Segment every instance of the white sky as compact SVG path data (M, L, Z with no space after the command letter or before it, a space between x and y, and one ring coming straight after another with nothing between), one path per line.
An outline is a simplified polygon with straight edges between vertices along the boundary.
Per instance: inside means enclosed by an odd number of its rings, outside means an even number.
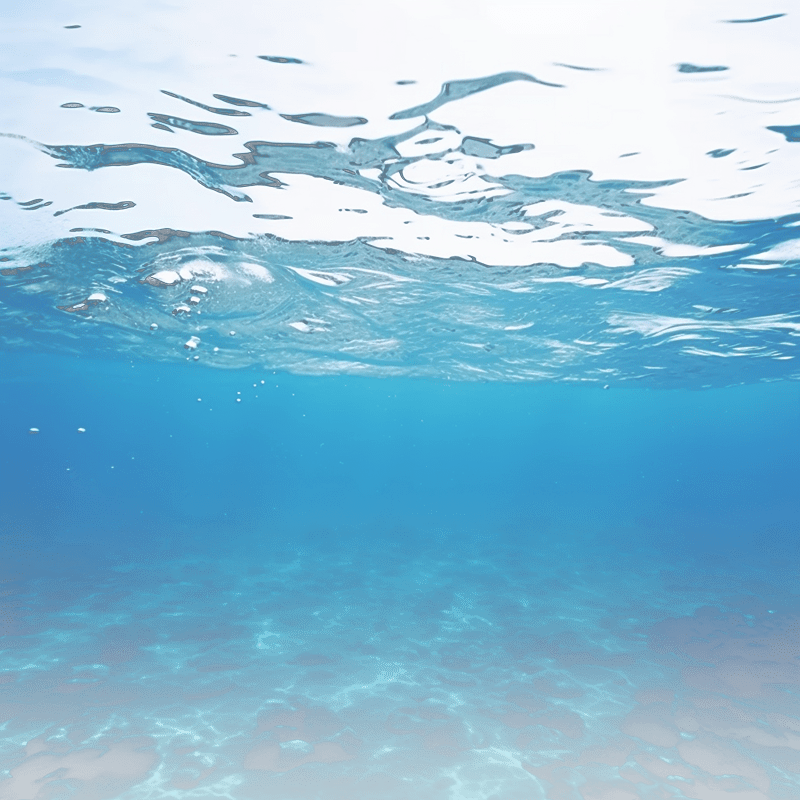
M800 81L796 68L800 8L796 2L577 1L384 0L380 2L301 0L290 3L140 2L101 5L95 1L53 0L0 5L0 131L48 144L145 143L182 148L203 159L234 165L245 141L334 141L344 146L354 136L370 139L409 130L423 119L389 120L392 113L433 99L443 83L516 70L565 87L553 88L527 82L511 83L440 107L430 118L501 145L530 142L536 149L479 164L466 157L452 166L432 159L415 166L417 184L397 187L442 198L431 186L444 179L454 179L453 191L466 190L475 172L545 176L561 170L589 170L598 179L683 180L660 190L646 204L693 211L713 219L762 219L800 211L800 148L766 126L800 124ZM587 258L610 267L624 265L626 257L609 246L588 256L581 242L564 243L559 254L532 233L506 236L488 224L453 223L383 206L376 195L305 176L283 175L286 190L245 189L255 203L238 203L201 187L178 170L151 165L86 171L54 169L55 162L20 139L0 138L0 188L19 202L40 197L53 202L49 208L25 213L13 201L0 202L0 220L6 245L56 239L76 227L98 227L120 232L166 227L190 230L218 229L236 235L270 232L292 239L344 240L363 235L383 237L381 246L445 256L470 252L488 264L514 264L550 260L570 266ZM253 117L220 117L161 94L162 88L217 107L214 92L268 103L274 111L254 110ZM231 125L239 135L214 137L152 129L147 111ZM313 112L369 118L358 128L320 128L290 123L278 115ZM53 218L52 211L90 202L116 202L133 199L137 207L121 212L81 210ZM598 209L571 208L573 224L597 227ZM59 108L64 102L120 107L119 115ZM680 74L676 64L729 66L727 71ZM787 16L753 25L722 22L789 11ZM303 65L279 65L257 59L258 54L302 58ZM290 215L291 221L254 220L253 213ZM633 220L629 235L646 233L646 224ZM709 158L708 150L735 149L725 158ZM340 207L367 208L368 214L342 214ZM566 68L563 64L594 68L589 72ZM416 80L416 84L398 87L396 80ZM619 231L609 220L609 238ZM474 236L468 249L461 236Z

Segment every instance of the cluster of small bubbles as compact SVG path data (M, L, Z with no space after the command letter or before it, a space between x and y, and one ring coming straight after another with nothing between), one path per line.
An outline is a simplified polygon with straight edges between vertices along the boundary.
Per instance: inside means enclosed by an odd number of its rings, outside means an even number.
M29 433L34 435L40 433L40 428L36 427L29 428ZM86 432L86 427L78 427L76 433L82 434Z

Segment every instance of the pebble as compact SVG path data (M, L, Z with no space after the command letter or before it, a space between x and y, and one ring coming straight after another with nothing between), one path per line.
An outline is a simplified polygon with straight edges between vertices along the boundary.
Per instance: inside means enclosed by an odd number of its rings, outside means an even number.
M223 694L226 694L237 686L230 678L202 678L190 682L183 688L183 697L187 700L204 700L210 697L218 697Z
M199 736L195 733L190 733L186 732L177 734L173 737L169 744L173 752L181 756L196 750L203 742L203 737Z

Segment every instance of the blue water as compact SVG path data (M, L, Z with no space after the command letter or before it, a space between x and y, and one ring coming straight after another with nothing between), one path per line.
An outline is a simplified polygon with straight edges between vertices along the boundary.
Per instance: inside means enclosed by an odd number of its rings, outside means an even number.
M407 800L792 800L800 795L800 563L798 552L800 393L795 350L800 339L797 37L799 16L788 6L586 3L556 5L408 3L269 6L134 2L119 8L74 0L0 10L0 543L0 800Z

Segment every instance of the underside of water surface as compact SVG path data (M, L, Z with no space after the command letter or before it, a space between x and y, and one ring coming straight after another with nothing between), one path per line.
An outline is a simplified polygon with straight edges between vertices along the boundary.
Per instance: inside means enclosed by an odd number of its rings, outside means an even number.
M4 163L2 194L2 340L6 347L80 351L178 362L188 341L205 366L260 366L312 374L410 375L465 380L645 381L654 385L718 385L797 377L798 146L797 86L787 74L796 22L791 15L744 25L725 18L726 3L711 4L702 12L610 6L603 36L591 36L590 19L574 31L567 11L548 6L543 16L512 3L488 19L480 47L442 38L405 13L389 49L375 52L381 12L362 15L350 33L360 60L285 8L283 22L254 8L252 29L235 20L202 21L141 3L142 18L75 5L73 14L89 18L80 27L57 25L62 8L36 20L19 11L7 17L0 146ZM279 29L304 57L263 55ZM474 36L484 13L454 13ZM187 31L175 51L177 30Z

